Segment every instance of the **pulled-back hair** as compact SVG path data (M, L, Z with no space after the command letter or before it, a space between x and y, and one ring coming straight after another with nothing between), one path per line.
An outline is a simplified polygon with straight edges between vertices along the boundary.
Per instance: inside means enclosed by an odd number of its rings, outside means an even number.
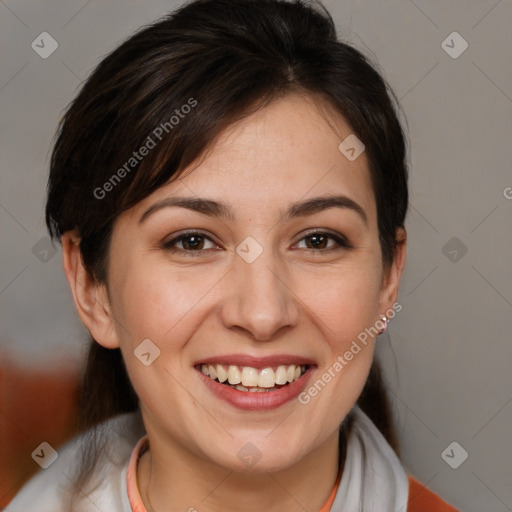
M408 202L406 152L404 136L398 117L395 97L375 67L355 48L338 40L333 20L321 4L295 0L195 0L151 25L144 27L101 61L85 83L62 119L52 155L46 210L46 223L53 239L59 239L68 230L76 229L80 237L80 248L85 267L91 276L100 283L106 283L110 240L115 219L163 185L178 177L179 173L209 150L225 128L277 99L292 93L318 96L332 113L343 117L364 145L377 207L378 226L383 264L390 265L397 245L396 232L404 223ZM78 428L84 430L118 414L138 410L138 399L129 380L119 349L106 349L91 339L84 371ZM378 366L375 361L359 403L396 450L397 444ZM84 458L82 477L91 472L98 446L93 444ZM340 449L344 446L350 422L346 421L340 430ZM141 148L151 146L142 159Z

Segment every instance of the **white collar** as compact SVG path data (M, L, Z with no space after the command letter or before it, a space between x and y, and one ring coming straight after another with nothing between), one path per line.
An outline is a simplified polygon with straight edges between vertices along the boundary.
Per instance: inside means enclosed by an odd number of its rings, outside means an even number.
M396 454L381 433L364 412L356 405L352 411L354 419L347 441L346 454L342 477L330 512L360 512L364 511L395 512L406 512L407 506L409 485L407 476Z

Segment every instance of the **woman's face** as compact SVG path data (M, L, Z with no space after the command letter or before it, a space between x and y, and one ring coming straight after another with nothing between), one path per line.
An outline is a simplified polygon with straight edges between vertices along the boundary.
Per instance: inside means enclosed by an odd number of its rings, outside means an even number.
M250 465L246 456L255 456L254 470L279 470L290 466L335 436L339 425L359 397L371 364L375 340L370 336L356 349L352 343L394 305L401 264L384 270L379 242L375 201L365 153L351 162L337 147L352 131L340 117L332 128L313 100L291 95L273 103L225 131L206 157L175 181L163 187L120 216L114 226L108 267L109 311L112 318L112 335L92 334L107 347L120 346L132 382L139 398L148 434L229 469L242 470ZM219 378L234 382L232 387L218 382ZM240 378L243 388L233 387Z

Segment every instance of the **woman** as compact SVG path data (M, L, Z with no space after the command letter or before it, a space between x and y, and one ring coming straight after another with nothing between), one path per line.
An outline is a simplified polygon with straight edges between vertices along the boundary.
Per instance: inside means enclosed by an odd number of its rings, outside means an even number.
M405 260L407 193L406 150L392 95L381 77L358 51L337 40L332 19L321 7L273 0L197 0L136 34L105 58L85 84L64 117L52 156L46 216L51 235L62 242L64 268L78 313L92 337L84 378L81 428L85 432L59 452L58 460L28 484L6 510L198 511L255 510L386 511L455 510L433 494L406 475L392 447L396 447L387 406L373 358L375 340L401 308L396 296Z

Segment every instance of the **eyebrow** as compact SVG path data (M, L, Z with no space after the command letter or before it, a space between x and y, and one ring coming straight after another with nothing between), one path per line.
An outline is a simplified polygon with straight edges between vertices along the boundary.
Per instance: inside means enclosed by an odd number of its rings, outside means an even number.
M147 218L156 212L164 208L173 207L179 207L195 211L213 217L217 217L233 221L236 217L233 209L227 204L223 202L203 198L191 197L171 197L159 201L151 206L143 213L138 222L140 224L144 222ZM347 196L341 195L330 195L308 199L292 204L287 210L281 213L281 220L288 220L294 218L315 214L330 208L339 208L352 210L360 216L366 226L368 225L368 219L365 210L356 202Z

